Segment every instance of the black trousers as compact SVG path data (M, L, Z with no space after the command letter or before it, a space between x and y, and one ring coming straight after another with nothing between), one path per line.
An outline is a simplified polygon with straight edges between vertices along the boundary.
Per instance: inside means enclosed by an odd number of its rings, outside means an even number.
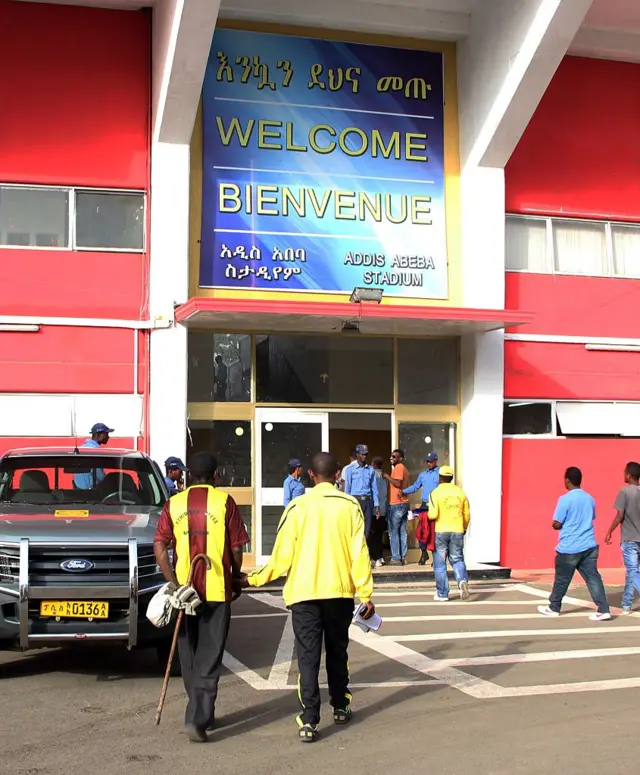
M188 698L188 702L185 717L185 723L204 730L211 721L213 716L222 666L222 659L229 630L231 610L230 603L202 603L196 616L184 616L178 640L178 650L184 683Z
M319 685L319 676L323 638L326 652L326 670L331 704L335 709L345 710L350 704L348 660L349 627L353 618L354 600L339 598L296 603L292 607L292 623L296 642L299 676L298 694L302 709L302 723L319 724L321 701Z
M370 554L371 560L375 561L383 558L383 535L386 528L386 517L382 516L378 519L374 516L371 530L367 542Z

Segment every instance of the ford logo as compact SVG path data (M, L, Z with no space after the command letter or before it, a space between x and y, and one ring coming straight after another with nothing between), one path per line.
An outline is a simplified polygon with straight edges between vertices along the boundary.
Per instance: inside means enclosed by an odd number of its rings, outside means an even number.
M92 561L85 559L75 558L73 559L68 559L61 562L59 567L66 572L77 573L87 572L95 567L94 563Z

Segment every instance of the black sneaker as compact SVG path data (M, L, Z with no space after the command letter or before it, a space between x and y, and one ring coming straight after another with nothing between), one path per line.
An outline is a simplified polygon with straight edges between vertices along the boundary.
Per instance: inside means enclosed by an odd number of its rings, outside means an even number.
M208 739L205 728L199 728L191 724L187 724L185 728L186 733L190 742L201 743L206 743Z
M333 719L335 725L345 725L351 721L352 717L352 711L349 707L345 709L340 709L334 708L333 713Z
M300 741L306 743L313 743L317 739L318 733L318 725L315 725L307 723L303 723L301 715L300 715L295 718L299 728L298 731Z
M215 719L215 714L213 714L211 720L207 726L206 731L209 732L213 731L215 727L216 720Z

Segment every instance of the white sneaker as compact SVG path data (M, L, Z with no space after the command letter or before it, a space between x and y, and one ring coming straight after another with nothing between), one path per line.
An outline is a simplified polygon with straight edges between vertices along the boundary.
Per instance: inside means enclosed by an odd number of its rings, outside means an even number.
M382 559L378 559L375 563L375 567L378 568L383 567L384 565L384 560Z
M632 612L632 608L630 607L623 607L622 610L622 614L625 615L630 615Z
M604 613L596 612L590 615L589 618L592 621L606 621L612 618L609 612Z
M467 600L469 597L469 588L468 581L463 581L459 583L460 597L463 600Z
M442 597L437 594L436 594L433 599L434 601L441 602L448 602L450 598L446 597Z
M543 605L537 607L538 612L546 616L551 617L556 617L560 616L560 613L552 610L549 606L541 606Z

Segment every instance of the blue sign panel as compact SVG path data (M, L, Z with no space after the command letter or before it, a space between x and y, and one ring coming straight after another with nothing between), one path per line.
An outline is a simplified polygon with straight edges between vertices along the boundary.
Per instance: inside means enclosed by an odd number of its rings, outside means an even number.
M349 293L356 287L382 288L385 296L444 299L448 296L444 197L443 76L442 54L436 53L231 30L216 30L203 88L204 169L200 283L201 287Z

